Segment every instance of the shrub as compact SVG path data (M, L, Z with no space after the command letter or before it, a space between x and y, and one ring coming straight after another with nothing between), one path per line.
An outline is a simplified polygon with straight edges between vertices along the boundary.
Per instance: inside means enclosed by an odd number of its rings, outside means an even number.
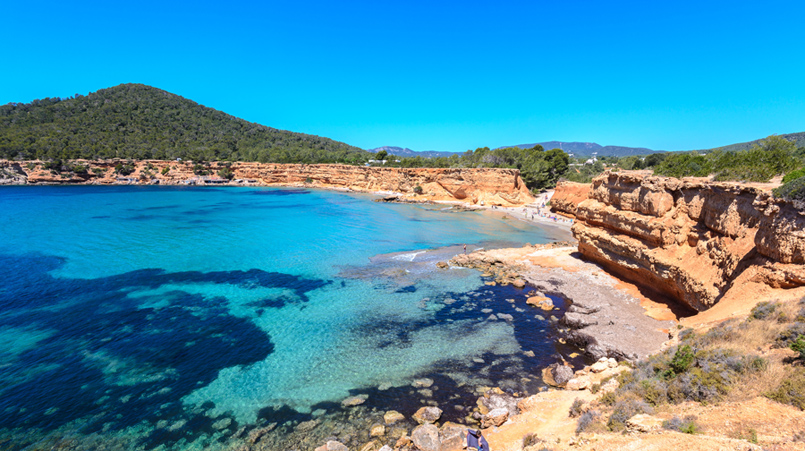
M63 163L61 159L54 159L43 164L43 168L46 169L56 172L61 172L62 170Z
M610 406L614 405L617 401L617 397L615 393L616 392L608 392L604 394L599 398L599 402L605 405Z
M796 341L797 337L801 335L805 335L805 322L796 322L780 333L775 340L773 347L776 348L781 348L790 347L793 342Z
M805 335L798 335L796 339L791 343L789 347L794 351L799 353L797 358L801 360L805 359Z
M129 175L134 172L134 165L130 163L125 164L119 163L115 166L115 172L122 175Z
M170 167L169 166L165 166L161 171L161 173L163 176L169 173L170 169Z
M217 173L219 177L224 178L230 180L234 177L234 173L227 167L220 169Z
M750 319L763 320L769 318L774 315L780 305L776 302L771 302L766 301L758 303L751 311L750 314Z
M100 176L106 172L106 170L102 168L96 167L97 168L93 168L92 171L96 176Z
M414 193L419 195L423 193L423 189L420 185L416 185L413 189Z
M576 433L577 435L589 429L591 425L595 423L600 416L600 412L596 410L591 410L582 414L579 418L577 424Z
M649 414L653 413L653 408L644 402L636 400L624 400L616 403L608 421L607 426L611 431L619 432L626 428L626 421L633 416L637 414Z
M685 345L678 348L673 358L670 363L671 370L676 374L681 374L688 370L694 361L694 354L692 349L689 345Z
M805 201L805 177L800 177L781 186L773 190L774 197L797 201Z
M782 182L784 184L795 180L802 177L805 177L805 168L801 168L790 172L783 177Z
M308 177L307 177L304 182L304 183L309 184L313 182L312 178Z
M71 167L72 172L76 173L77 174L86 174L88 171L88 167L84 165L77 164Z
M545 443L544 439L540 439L536 433L528 433L523 439L522 447L524 449L528 447L540 445Z
M583 400L576 398L578 399L575 399L569 411L569 415L571 418L575 418L580 416L583 412L583 410L582 409L585 403Z
M689 434L693 434L697 433L700 429L699 425L696 422L696 416L686 416L683 420L676 416L675 415L672 419L664 421L662 424L663 428L669 430L673 430Z
M781 403L795 406L801 410L805 410L805 370L799 368L790 376L782 381L778 388L765 394L768 398Z

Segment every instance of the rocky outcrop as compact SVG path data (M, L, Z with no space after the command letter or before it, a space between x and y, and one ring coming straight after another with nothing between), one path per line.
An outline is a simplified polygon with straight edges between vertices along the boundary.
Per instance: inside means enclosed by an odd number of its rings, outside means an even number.
M363 192L397 192L422 200L456 200L472 204L507 206L521 205L534 201L516 169L466 168L403 168L369 167L332 164L317 165L244 162L237 163L213 162L198 166L190 162L149 160L133 162L126 176L115 170L116 166L130 164L124 161L113 160L93 161L76 160L69 163L70 167L81 166L79 172L55 172L45 169L41 161L20 162L0 161L0 171L9 172L13 169L23 178L16 179L18 184L130 184L219 185L300 186L348 189ZM222 178L219 171L232 177Z
M593 179L588 198L577 205L576 218L572 231L579 242L578 248L581 254L622 276L664 292L688 307L701 311L713 306L738 276L751 268L762 278L779 286L795 286L805 281L805 231L805 212L791 204L775 199L760 189L740 184L708 182L642 175L628 172L611 173L607 172Z
M579 203L589 198L590 184L581 183L566 181L560 181L556 187L553 195L550 200L551 210L555 212L563 213L570 216L575 216L577 207Z

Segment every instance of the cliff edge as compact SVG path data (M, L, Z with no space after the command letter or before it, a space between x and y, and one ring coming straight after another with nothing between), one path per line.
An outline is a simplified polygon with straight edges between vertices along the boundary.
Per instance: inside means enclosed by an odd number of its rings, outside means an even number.
M697 311L704 311L714 306L730 291L750 282L785 288L805 285L805 208L773 197L768 191L743 184L669 178L624 171L616 173L606 172L593 180L586 198L577 202L557 202L552 208L577 216L571 232L579 240L578 249L583 256L598 263L611 272L666 294L685 306ZM570 194L563 193L565 184L557 186L557 197L578 200L578 186L571 186L574 192Z
M517 169L465 168L397 168L354 166L335 164L282 164L247 162L212 162L201 165L179 161L147 160L132 162L116 160L74 160L56 170L47 168L43 161L0 161L0 184L134 184L169 185L300 186L347 189L362 192L389 192L400 193L416 200L435 201L459 201L472 204L507 206L518 206L534 201ZM220 177L220 171L224 171L229 177ZM125 175L117 169L125 166Z

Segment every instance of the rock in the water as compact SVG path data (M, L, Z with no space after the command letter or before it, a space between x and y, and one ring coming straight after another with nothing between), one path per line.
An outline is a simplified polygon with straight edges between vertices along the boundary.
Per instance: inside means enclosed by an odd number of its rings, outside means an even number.
M391 447L387 445L383 445L378 451L393 451Z
M637 414L630 418L626 422L627 430L644 433L654 431L660 429L663 420L660 418L645 414Z
M449 267L448 263L446 262L441 261L436 263L437 268L444 269Z
M330 440L324 445L315 449L315 451L349 451L347 447L343 444L339 442L334 440Z
M491 314L488 318L487 316L487 320L493 321L498 319L498 318L495 314Z
M531 350L527 350L529 351L524 351L523 354L528 357L535 357L535 353Z
M508 321L513 321L514 317L511 315L510 314L498 313L497 316L499 318Z
M521 289L525 287L526 283L523 279L519 278L512 280L512 285L517 288L519 288Z
M423 424L412 430L411 438L415 446L421 451L440 451L441 445L438 428L432 424Z
M482 422L481 424L482 428L486 428L494 426L499 426L503 424L508 418L509 414L508 410L504 408L498 408L491 411L482 417Z
M420 408L413 416L413 419L420 424L435 423L441 416L442 410L437 407L429 406Z
M434 382L433 379L427 378L420 378L422 379L417 379L413 381L412 386L416 388L427 388L433 385Z
M367 397L365 396L355 396L344 399L341 403L343 407L352 407L357 406L362 404L366 401Z
M319 421L317 420L308 420L310 421L306 421L299 423L295 429L299 432L306 432L311 430L315 428L319 425Z
M368 442L361 447L359 451L376 451L379 449L380 445L377 441L373 440L369 442Z
M543 310L548 311L552 310L554 307L553 301L549 298L544 296L532 296L527 299L527 304L540 308Z
M373 424L370 429L370 437L379 437L385 435L386 429L385 431L385 426L382 424Z
M545 371L548 373L544 379L547 384L559 387L563 387L574 375L573 369L560 363L556 363L549 366Z
M389 425L394 424L405 419L404 415L397 411L391 410L392 411L387 411L384 415L385 424Z
M228 428L232 422L231 418L222 418L212 424L212 428L216 430L220 430Z

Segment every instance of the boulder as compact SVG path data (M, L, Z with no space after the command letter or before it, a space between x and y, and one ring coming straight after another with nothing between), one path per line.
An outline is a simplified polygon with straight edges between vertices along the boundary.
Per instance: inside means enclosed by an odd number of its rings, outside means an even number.
M508 411L510 415L515 415L519 413L519 410L517 406L517 399L510 395L506 394L502 392L489 392L478 400L479 411L483 414L487 414L490 411L503 408Z
M387 445L383 445L378 451L393 451L391 447Z
M390 425L396 423L405 419L404 415L397 411L391 410L392 411L387 411L384 415L385 424Z
M510 314L498 313L497 316L500 320L501 319L508 321L513 321L514 319L515 318L511 315Z
M545 383L558 387L564 387L569 380L573 378L574 374L572 368L561 363L555 363L547 367L543 372L543 379Z
M508 410L504 408L499 408L490 411L482 417L481 426L482 428L495 427L502 425L508 418L509 414Z
M467 430L465 426L460 425L453 423L447 423L440 428L439 435L441 446L440 451L462 451L464 448Z
M382 424L376 423L371 426L370 431L370 437L380 437L384 435L385 435L386 430L384 425Z
M519 278L517 278L513 280L511 284L515 287L521 289L525 287L526 283L523 279Z
M368 442L361 447L360 446L359 451L376 451L380 448L380 444L377 441L373 440L369 442Z
M630 418L626 422L627 430L635 432L639 432L643 433L655 431L661 428L663 420L660 418L645 414L637 414Z
M608 369L609 367L608 360L606 357L602 357L602 358L591 366L590 369L593 373L600 373Z
M449 266L447 262L446 262L441 261L436 263L437 268L444 269L448 268Z
M603 393L607 393L614 392L619 387L620 383L614 378L610 379L601 385L600 391Z
M437 407L429 406L420 408L413 416L413 419L420 424L424 424L435 423L441 416L442 410Z
M591 387L591 383L589 379L585 377L579 378L573 378L567 381L565 389L570 390L583 390L587 389Z
M434 424L422 424L414 429L411 434L411 439L416 447L421 451L440 451L441 445L438 429Z

